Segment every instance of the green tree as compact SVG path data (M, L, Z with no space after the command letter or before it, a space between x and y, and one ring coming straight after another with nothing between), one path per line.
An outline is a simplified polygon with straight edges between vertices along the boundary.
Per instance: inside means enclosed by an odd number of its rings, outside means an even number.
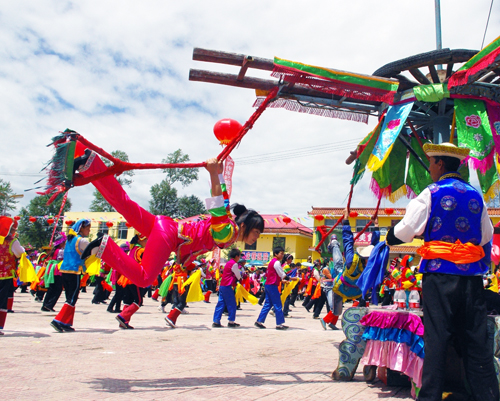
M189 196L184 196L178 199L178 217L185 218L198 215L207 213L204 203L200 199L194 195Z
M115 210L105 199L98 190L94 190L94 198L91 203L89 209L92 212L114 212ZM130 186L133 181L131 178L134 174L134 171L126 171L118 177L116 177L118 182L123 186ZM119 150L115 150L110 154L114 157L125 162L129 162L129 158L127 154L123 151ZM111 161L103 157L103 161L108 167L112 165Z
M165 169L166 176L160 184L156 184L151 187L150 192L152 198L149 204L150 212L157 215L166 215L173 218L182 217L189 217L206 212L205 208L200 199L193 195L189 196L177 197L177 190L172 186L176 183L180 183L182 186L186 186L198 179L198 168L183 168L181 169ZM174 152L169 154L166 158L161 161L164 163L184 163L190 160L189 156L183 153L180 148Z
M20 241L22 245L31 245L37 248L48 245L53 232L54 226L47 223L47 218L50 217L54 218L60 211L62 202L62 198L47 206L46 204L51 196L37 196L31 200L29 204L26 208L22 208L20 212L20 218L18 232ZM61 213L61 217L58 222L58 227L56 231L61 231L63 223L63 215L71 209L71 202L68 198ZM32 216L38 219L33 223L28 220Z
M175 169L167 169L163 170L167 175L166 180L170 186L177 182L181 183L183 187L184 187L190 184L194 181L198 180L198 168L184 168L180 169L179 168ZM162 163L185 163L190 161L189 155L183 153L181 149L179 149L174 152L167 155L167 158L162 160Z
M12 189L10 182L0 179L0 214L4 215L9 212L14 211L16 208L17 203L16 199L12 197L14 195L14 191Z
M166 178L158 184L155 184L151 187L150 192L152 198L149 202L149 209L152 214L169 216L173 218L177 217L178 209L178 205L177 190L170 185Z

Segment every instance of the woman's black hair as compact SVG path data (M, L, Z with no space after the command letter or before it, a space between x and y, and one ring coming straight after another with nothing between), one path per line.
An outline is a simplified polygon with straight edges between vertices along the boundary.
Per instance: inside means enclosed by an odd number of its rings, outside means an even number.
M237 248L232 248L229 252L229 257L230 259L234 259L236 257L241 256L241 251Z
M88 219L87 222L83 222L80 227L80 231L82 227L83 228L88 226L92 224L91 223ZM67 236L67 242L71 241L74 237L75 239L75 235L69 234ZM79 234L79 233L80 232L76 233Z
M235 221L240 228L242 223L246 224L245 225L245 230L243 233L242 239L245 240L253 229L258 229L261 234L264 230L264 219L257 212L253 210L249 210L243 205L237 204L233 204L231 208L236 217Z
M138 244L139 240L139 235L136 234L131 240L130 243L130 245L133 245Z

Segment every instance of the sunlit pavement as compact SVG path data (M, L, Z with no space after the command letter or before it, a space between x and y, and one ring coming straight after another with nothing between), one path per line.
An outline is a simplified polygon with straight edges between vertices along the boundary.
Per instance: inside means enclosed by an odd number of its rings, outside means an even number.
M292 318L287 319L288 331L275 331L275 318L269 315L265 323L267 330L258 329L253 326L261 307L245 303L237 314L237 321L242 327L235 329L210 327L217 297L212 295L211 304L201 303L190 304L189 314L179 316L177 329L167 329L163 314L157 310L159 303L145 297L144 305L133 317L130 323L136 329L124 330L119 328L114 314L108 313L105 305L91 305L92 293L89 287L90 292L81 294L76 310L73 333L58 333L49 325L55 313L40 312L41 305L29 294L15 293L14 313L8 314L4 334L0 339L1 370L0 377L0 400L73 400L113 400L142 399L147 400L182 399L251 400L318 399L350 400L411 399L409 389L385 386L378 380L368 385L363 379L361 365L352 382L335 382L329 377L337 365L338 355L337 347L344 337L342 331L324 331L320 323L297 302L297 308L291 308ZM227 317L223 317L222 324L227 326ZM61 300L56 306L57 311L62 305Z

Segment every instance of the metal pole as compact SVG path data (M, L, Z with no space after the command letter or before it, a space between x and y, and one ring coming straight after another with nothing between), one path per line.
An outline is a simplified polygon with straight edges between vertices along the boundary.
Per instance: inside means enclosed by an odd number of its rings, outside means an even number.
M442 47L441 26L441 21L440 4L440 0L435 0L435 16L436 36L436 49L441 51ZM442 65L438 65L438 70L442 69Z

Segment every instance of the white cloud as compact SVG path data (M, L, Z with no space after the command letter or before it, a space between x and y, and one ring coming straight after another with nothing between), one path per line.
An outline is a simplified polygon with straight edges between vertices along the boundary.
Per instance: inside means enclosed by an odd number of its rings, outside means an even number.
M254 91L188 81L189 68L236 73L238 68L192 61L192 48L201 47L269 58L277 56L311 64L370 74L386 63L435 48L434 1L321 1L313 3L257 0L250 2L218 1L130 1L33 2L20 0L15 2L3 2L0 17L0 106L2 110L0 125L4 152L0 161L0 178L10 181L17 194L30 187L37 178L19 174L36 174L51 155L46 145L57 132L70 127L108 151L120 149L128 153L132 162L159 162L169 153L180 147L194 161L202 161L217 154L221 150L212 133L213 124L222 117L234 118L242 123L253 113ZM265 213L288 213L293 216L303 216L312 206L340 205L346 199L352 168L343 163L349 151L344 151L266 163L236 166L233 199ZM368 125L271 109L266 111L233 154L234 158L331 143L364 137L375 122L373 118ZM490 0L470 1L441 1L444 47L478 49L482 41ZM161 180L162 174L139 172L135 176L129 195L147 208L150 186ZM86 210L92 197L93 187L71 189L70 194L75 210ZM375 202L368 190L369 178L367 174L352 201L353 206L370 206ZM188 188L179 188L181 194L195 194L203 199L208 192L207 174L201 172L199 181ZM497 6L491 15L486 44L498 35L500 24L499 11ZM30 192L19 204L26 205L35 193ZM254 76L268 77L268 73L249 71Z

